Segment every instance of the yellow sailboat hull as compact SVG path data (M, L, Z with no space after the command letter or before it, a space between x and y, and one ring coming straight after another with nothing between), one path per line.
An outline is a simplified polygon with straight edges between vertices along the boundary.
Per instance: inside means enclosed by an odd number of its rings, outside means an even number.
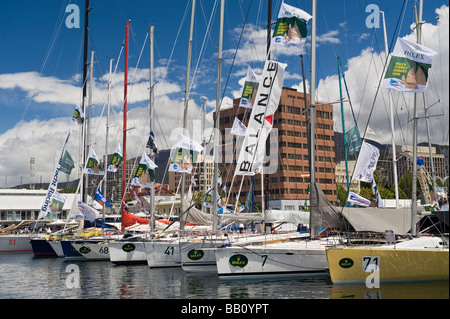
M330 278L334 284L362 284L371 285L383 282L403 282L426 281L440 281L449 279L449 253L448 249L433 249L433 248L421 249L369 248L343 247L345 248L327 248L326 252L328 261Z

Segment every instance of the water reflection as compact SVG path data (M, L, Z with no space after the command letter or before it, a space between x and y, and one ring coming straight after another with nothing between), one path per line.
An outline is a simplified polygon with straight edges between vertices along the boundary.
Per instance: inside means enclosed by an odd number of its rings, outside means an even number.
M418 283L396 284L386 284L380 285L380 288L368 288L364 285L354 285L333 286L331 290L331 298L334 299L449 299L449 281L444 282L426 282Z
M137 299L331 299L414 299L418 298L449 299L449 282L383 285L378 289L369 289L364 286L332 286L327 278L318 278L287 280L253 281L221 281L216 274L185 273L181 268L159 269L150 269L147 265L116 266L108 261L68 261L62 258L35 259L29 254L21 255L0 255L0 298L29 299ZM65 283L69 275L66 271L66 267L73 264L79 268L79 288L71 288Z

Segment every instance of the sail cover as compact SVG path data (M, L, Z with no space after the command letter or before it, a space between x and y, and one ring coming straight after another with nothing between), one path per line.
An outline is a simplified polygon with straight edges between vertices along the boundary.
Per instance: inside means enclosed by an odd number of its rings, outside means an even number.
M366 208L344 207L342 214L354 228L358 232L366 231L383 233L387 230L393 230L395 234L402 235L406 234L411 228L411 214L410 209L402 208L398 209Z

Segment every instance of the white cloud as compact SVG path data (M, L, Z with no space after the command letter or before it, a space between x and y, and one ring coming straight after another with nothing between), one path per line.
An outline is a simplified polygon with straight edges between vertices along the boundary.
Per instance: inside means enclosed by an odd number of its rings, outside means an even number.
M371 112L379 80L382 75L385 57L384 53L379 54L369 48L362 51L359 55L348 60L348 65L344 66L345 74L350 96L360 132L362 136L370 115L369 125L377 134L367 138L375 138L379 143L391 144L390 113L388 102L388 95L385 89L379 91L372 113ZM449 7L443 6L435 11L440 15L437 25L427 24L423 25L423 44L439 53L433 60L432 68L430 72L429 86L425 94L425 102L428 107L439 100L439 102L429 110L429 115L443 114L443 116L429 118L429 125L431 133L431 143L448 144L449 140L448 126L449 110L449 59L448 32L449 24L448 19ZM395 144L412 145L412 136L411 119L413 115L413 94L392 92L395 122ZM339 100L339 84L337 75L332 75L320 80L317 89L318 100L322 102L333 102ZM427 142L426 121L422 118L418 122L418 142ZM341 111L340 104L334 104L334 113L335 131L342 131ZM354 126L349 104L345 102L345 125L347 130ZM418 109L418 117L424 117L423 98L419 96ZM416 42L416 35L412 33L405 38ZM348 98L343 83L344 99Z

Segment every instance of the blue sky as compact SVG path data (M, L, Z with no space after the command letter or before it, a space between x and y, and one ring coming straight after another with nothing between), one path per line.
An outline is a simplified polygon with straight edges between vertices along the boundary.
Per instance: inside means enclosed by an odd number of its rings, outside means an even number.
M60 129L52 119L69 121L76 105L81 103L81 89L84 0L63 1L45 0L39 1L16 0L2 3L0 14L0 31L2 42L0 53L0 105L2 116L0 123L0 148L3 154L13 145L19 144L27 150L22 161L2 155L2 162L19 162L13 171L9 165L0 166L0 186L4 177L17 181L19 171L28 171L30 156L39 157L39 149L33 151L34 145L47 141L49 137L41 136L40 131L52 132L52 157L64 138L64 125ZM124 38L126 21L131 20L130 39L129 78L133 93L129 100L129 109L135 109L137 119L145 115L148 97L149 42L144 43L149 25L155 26L155 73L157 97L155 111L158 117L157 142L165 148L172 145L161 135L167 135L166 129L180 125L186 75L186 61L190 16L190 1L90 0L89 59L91 50L95 50L94 78L93 117L99 117L106 100L109 60L117 62ZM389 43L398 36L413 36L411 26L414 22L413 1L407 1L404 15L397 33L393 35L404 1L318 1L317 23L317 78L318 96L321 101L336 101L338 94L336 57L340 56L349 83L351 96L360 127L365 127L374 96L372 91L380 76L384 55L383 28L368 28L366 22L368 5L375 4L385 12ZM224 105L240 95L244 77L249 64L257 73L261 70L265 56L265 28L267 21L267 0L226 0L223 51L222 92L226 85ZM202 96L206 97L209 112L215 106L216 88L216 68L219 18L217 5L210 32L205 41L205 32L216 0L196 0L194 35L191 64L190 121L199 118ZM430 96L430 105L434 99L442 100L435 113L445 112L448 119L448 93L441 86L448 83L448 1L431 0L425 2L423 20L431 20L441 15L439 29L437 21L429 22L430 38L423 40L439 52L437 64L440 72L437 76L441 84L436 87L437 98ZM284 86L302 88L302 82L299 52L275 51L271 57L287 64ZM123 53L114 78L111 99L113 111L119 114L123 100ZM373 117L369 126L378 133L376 139L386 143L390 139L381 132L391 132L385 119ZM68 15L65 10L70 3L80 8L80 28L67 28L65 21ZM53 170L43 163L51 162L50 157L36 162L36 170L44 177ZM285 2L311 13L311 1L288 0ZM310 39L308 38L304 53L307 79L309 85L310 55ZM276 20L281 1L273 0L272 21ZM406 133L400 131L398 144L410 144ZM240 42L238 55L233 58L248 10L248 17ZM448 145L448 125L443 135L437 138ZM336 130L341 130L340 115L336 111ZM139 123L140 129L145 132L145 123ZM374 79L367 82L369 72Z

